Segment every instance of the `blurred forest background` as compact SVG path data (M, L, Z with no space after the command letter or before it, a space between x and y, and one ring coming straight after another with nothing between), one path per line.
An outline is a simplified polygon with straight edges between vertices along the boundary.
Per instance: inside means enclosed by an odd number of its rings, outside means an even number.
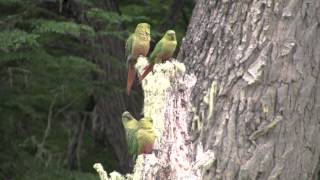
M142 106L143 98L141 90L136 84L130 97L125 96L126 80L126 66L124 56L124 46L125 40L139 22L147 22L151 24L153 44L160 39L164 31L171 28L176 30L179 44L187 28L194 4L192 0L55 0L0 0L0 151L0 179L99 179L92 166L95 162L101 162L108 171L117 170L121 172L127 172L133 167L129 167L124 146L120 118L122 112L128 110L139 117Z

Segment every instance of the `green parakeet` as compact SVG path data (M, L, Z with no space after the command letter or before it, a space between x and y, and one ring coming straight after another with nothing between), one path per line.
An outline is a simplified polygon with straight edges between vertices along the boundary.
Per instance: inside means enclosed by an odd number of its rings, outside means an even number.
M148 154L152 153L153 149L154 142L156 137L153 127L153 123L151 118L145 117L139 121L139 130L137 131L137 135L139 146L139 154Z
M140 55L145 56L148 54L150 46L150 39L151 41L150 34L150 25L147 23L139 23L136 28L134 33L130 35L126 42L126 47L125 45L128 70L127 87L127 93L129 96L131 89L132 85L134 81L136 73L135 67L134 67L137 61L137 59Z
M125 111L122 115L122 122L125 128L126 134L126 138L128 147L128 151L133 160L135 160L139 152L139 142L137 136L137 132L139 127L139 123L138 122L129 112Z
M162 38L156 45L154 50L153 51L150 56L150 63L144 69L144 71L139 80L140 80L140 83L153 69L153 67L155 63L162 63L167 60L171 58L176 48L177 43L176 38L175 31L173 30L168 30Z

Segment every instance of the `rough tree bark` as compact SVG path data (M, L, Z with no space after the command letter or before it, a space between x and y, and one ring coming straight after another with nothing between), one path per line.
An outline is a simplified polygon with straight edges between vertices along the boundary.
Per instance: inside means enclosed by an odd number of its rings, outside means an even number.
M88 115L84 114L75 113L70 115L69 120L72 124L71 126L70 124L70 133L69 137L70 137L68 146L66 164L67 168L72 170L77 169L79 170L81 167L81 162L80 155L83 138L83 134L84 134L86 120L88 119Z
M205 179L288 179L297 180L318 178L320 149L320 79L319 75L320 57L320 0L255 0L237 1L223 0L219 1L207 0L199 0L194 10L188 30L180 51L178 59L186 64L189 72L194 73L198 80L192 95L192 103L195 109L190 118L191 129L198 142L202 142L205 150L212 149L215 153L216 161L208 171ZM217 92L213 93L210 86L217 86Z

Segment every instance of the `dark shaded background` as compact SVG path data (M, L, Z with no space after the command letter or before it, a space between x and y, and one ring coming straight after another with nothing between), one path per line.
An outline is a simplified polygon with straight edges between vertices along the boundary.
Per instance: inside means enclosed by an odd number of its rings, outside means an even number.
M132 163L128 155L126 148L123 129L120 119L121 113L127 109L139 118L143 100L141 88L136 84L130 97L125 95L126 73L126 68L124 56L124 46L125 40L139 22L147 22L151 24L152 30L153 46L161 37L163 32L170 28L175 29L180 43L184 35L194 3L190 0L121 0L117 1L106 0L0 0L0 159L0 179L99 179L91 166L96 162L101 162L107 171L116 170L122 172L129 172L132 168Z

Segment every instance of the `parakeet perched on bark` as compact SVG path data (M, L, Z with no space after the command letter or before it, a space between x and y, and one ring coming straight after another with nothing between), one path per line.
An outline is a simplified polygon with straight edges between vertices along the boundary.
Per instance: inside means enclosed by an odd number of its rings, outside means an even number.
M134 67L137 61L137 59L140 55L145 56L148 54L150 46L150 39L151 41L150 34L150 25L147 23L139 23L136 28L134 33L130 35L126 42L126 54L128 70L127 87L127 93L129 96L131 89L132 85L134 81L136 73L135 67Z
M135 160L139 152L139 142L137 137L137 133L139 126L139 124L137 120L127 111L125 111L122 115L122 122L125 128L126 134L126 138L128 147L128 151L133 160Z
M150 56L150 63L144 69L144 71L139 80L141 82L153 69L154 64L157 63L162 63L167 60L171 58L176 48L177 43L176 38L175 31L171 30L168 30L162 38L156 45L154 50L153 51Z
M139 121L139 129L137 133L137 135L139 146L139 154L148 154L152 153L153 149L154 142L156 137L153 127L153 123L151 118L145 117Z

